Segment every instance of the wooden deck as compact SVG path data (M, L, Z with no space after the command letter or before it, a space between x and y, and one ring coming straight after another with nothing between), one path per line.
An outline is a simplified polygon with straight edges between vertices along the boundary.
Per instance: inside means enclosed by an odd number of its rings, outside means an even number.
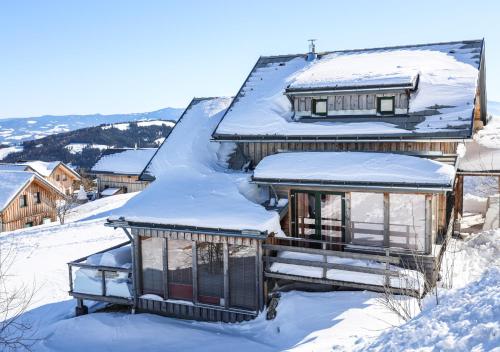
M401 260L395 248L378 248L380 254L362 252L367 248L353 246L345 243L320 241L301 238L271 238L263 246L264 254L263 258L264 264L264 274L266 278L271 279L326 285L379 292L389 291L396 294L403 294L411 296L419 296L423 294L423 287L404 287L404 285L395 285L390 279L405 281L405 277L398 271L394 270L394 266L402 265ZM343 280L329 278L329 273L331 269L352 273L353 278L356 273L375 275L371 279L379 283L360 280ZM333 257L381 263L384 268L357 265L349 264L331 263L328 259ZM271 269L274 263L291 265L298 273L283 272ZM301 269L321 268L321 275L308 276L300 273ZM313 256L298 259L284 257L284 253L294 256L300 256L304 254ZM313 258L322 258L317 261Z

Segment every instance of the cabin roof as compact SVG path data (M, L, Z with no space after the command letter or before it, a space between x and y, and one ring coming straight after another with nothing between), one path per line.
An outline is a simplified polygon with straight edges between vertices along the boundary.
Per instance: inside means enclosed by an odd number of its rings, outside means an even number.
M395 187L400 186L419 188L423 187L430 188L436 188L451 187L455 176L455 170L454 166L429 159L413 156L389 153L363 152L291 152L271 155L266 157L259 163L254 171L253 181L261 182L317 184L338 184L344 186L362 185L368 188L375 185Z
M121 152L102 156L92 168L90 172L97 173L107 173L125 175L140 175L143 170L157 150L156 148L147 148L143 149L134 149L126 150Z
M34 180L38 180L42 184L53 190L55 192L62 195L62 193L52 184L41 177L37 173L26 171L0 170L0 212L4 210L13 200L20 191L28 184Z
M234 230L253 230L261 232L271 232L280 231L278 213L269 210L247 198L254 199L259 193L256 186L248 183L250 174L229 171L226 166L227 157L234 150L224 145L210 141L210 137L232 98L205 98L192 100L167 138L148 165L147 173L155 176L156 180L149 186L110 217L109 222L121 222L136 223L173 228L197 228L223 230L228 233Z
M260 57L214 133L213 138L221 140L285 140L344 139L382 139L403 138L408 139L437 138L467 138L471 136L473 112L483 53L483 40L467 41L329 52L319 54L316 60L308 62L306 54ZM372 116L330 119L323 121L303 122L295 121L290 101L284 93L304 90L327 89L341 89L382 88L391 86L410 89L410 106L407 116L389 117ZM418 89L411 92L411 88L418 82Z
M72 173L75 177L80 178L80 176L72 169L67 165L60 161L53 161L49 162L39 161L24 161L26 162L10 163L4 163L0 164L0 170L25 171L30 171L30 169L36 172L40 175L44 177L50 176L59 165L63 166Z

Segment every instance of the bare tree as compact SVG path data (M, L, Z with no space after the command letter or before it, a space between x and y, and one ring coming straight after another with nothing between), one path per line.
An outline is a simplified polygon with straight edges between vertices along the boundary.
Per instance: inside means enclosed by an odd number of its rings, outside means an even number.
M49 207L55 210L57 218L58 218L61 224L65 223L66 216L68 212L78 204L75 198L71 196L66 196L68 195L62 196L62 195L57 198L53 199L45 199L45 201Z
M28 309L35 293L35 285L31 286L24 285L14 286L11 281L12 277L9 273L15 257L14 246L0 242L0 350L5 351L18 351L23 350L30 351L32 346L37 340L34 338L35 332L31 323L22 317Z

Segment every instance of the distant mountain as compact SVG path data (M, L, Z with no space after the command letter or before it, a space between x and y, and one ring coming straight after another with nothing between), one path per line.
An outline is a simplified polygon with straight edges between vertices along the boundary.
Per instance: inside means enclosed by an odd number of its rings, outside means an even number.
M103 154L112 152L117 149L140 147L141 148L156 148L169 134L174 125L172 121L156 120L148 120L136 122L109 124L83 128L67 132L54 134L39 139L23 141L22 146L4 148L0 147L0 159L5 162L15 162L21 160L37 160L50 161L59 160L79 168L90 169Z
M177 121L184 109L170 108L165 108L152 112L123 114L103 115L99 114L89 115L76 115L54 116L48 115L30 118L12 118L0 119L0 144L8 144L10 145L19 144L24 141L42 138L56 133L67 132L83 128L97 126L103 124L110 124L122 122L126 122L148 120L164 120Z

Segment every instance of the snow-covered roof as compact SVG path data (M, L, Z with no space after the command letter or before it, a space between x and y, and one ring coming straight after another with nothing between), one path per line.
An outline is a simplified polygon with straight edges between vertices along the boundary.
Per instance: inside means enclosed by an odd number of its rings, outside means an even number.
M35 177L35 174L31 172L17 171L0 171L0 211L2 211L12 200L18 193L31 179Z
M110 221L117 220L123 216L127 222L158 224L168 226L178 226L233 230L251 230L275 232L281 233L278 213L267 210L262 206L250 200L262 195L257 187L249 183L250 175L246 173L228 171L224 164L235 146L210 142L210 137L230 102L231 98L207 98L193 100L154 157L148 166L146 172L157 177L154 182L110 217Z
M27 162L11 163L6 163L0 164L0 170L25 171L34 171L43 177L47 177L51 175L55 168L61 165L65 166L69 171L79 178L80 176L72 169L67 165L59 161L43 162L45 161L25 161Z
M23 164L18 164L6 163L2 163L4 164L0 164L0 171L27 171L27 166Z
M258 61L216 130L214 138L224 140L242 140L255 138L274 139L278 140L300 138L314 139L385 138L446 138L465 138L471 135L472 115L479 78L483 40L386 48L339 51L320 54L316 60L308 61L306 55L296 55L261 57ZM415 85L418 76L418 89L410 91L408 116L392 117L374 116L370 118L348 117L330 118L326 121L302 122L295 120L290 99L285 95L286 90L353 88Z
M92 167L91 171L97 173L111 173L129 175L140 175L156 151L156 148L149 148L145 149L132 149L112 154L106 155L100 158L96 164Z
M313 183L339 183L344 185L363 184L383 184L387 185L402 184L416 186L432 186L447 187L451 186L455 175L454 166L427 159L413 156L388 153L352 152L292 152L290 153L280 153L265 157L256 167L253 178L256 181L296 182Z
M122 190L121 188L105 188L101 193L102 196L110 196L114 195Z
M500 171L500 117L496 116L489 121L487 125L474 136L474 140L465 144L465 152L458 160L458 168L460 171L471 172L477 172Z

